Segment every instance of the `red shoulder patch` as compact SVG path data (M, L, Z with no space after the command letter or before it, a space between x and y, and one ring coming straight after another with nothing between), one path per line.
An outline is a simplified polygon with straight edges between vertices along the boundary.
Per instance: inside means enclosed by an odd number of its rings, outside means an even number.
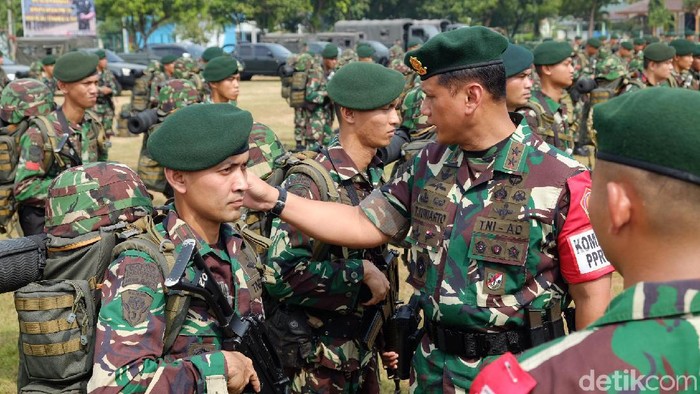
M25 167L27 170L34 171L39 171L41 167L39 162L28 161L26 162L25 163Z
M536 385L536 381L527 371L523 370L515 357L512 353L508 352L503 355L483 368L473 382L470 388L470 394L529 394Z

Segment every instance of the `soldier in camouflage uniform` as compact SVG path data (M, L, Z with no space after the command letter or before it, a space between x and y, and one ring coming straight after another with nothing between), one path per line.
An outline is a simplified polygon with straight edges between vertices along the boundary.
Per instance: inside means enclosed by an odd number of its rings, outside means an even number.
M493 394L602 392L609 393L671 392L698 393L697 371L700 367L698 345L700 318L700 266L697 233L700 229L696 207L700 199L700 168L696 159L700 133L695 118L679 115L695 112L700 102L699 94L678 89L658 88L621 96L597 108L594 121L599 134L599 150L588 208L595 231L606 254L624 278L624 290L613 300L604 316L582 331L531 350L519 357L519 363L511 356L505 356L485 368L477 379L472 392Z
M401 58L395 59L391 61L389 67L404 74L406 80L404 90L401 97L402 99L411 90L416 87L420 87L420 78L411 68L406 66L403 60L403 55ZM415 38L408 41L408 49L409 51L417 49L423 44L423 40Z
M374 61L372 56L375 54L375 50L370 44L366 43L359 43L356 48L356 52L358 57L357 61L364 62L373 63Z
M150 101L154 107L157 105L160 88L164 85L167 80L174 78L175 61L179 58L175 55L166 55L161 58L159 72L152 75L152 79L149 91L150 91Z
M159 121L143 134L142 146L140 152L138 163L138 174L144 182L147 188L164 194L166 198L173 198L173 193L172 189L165 179L163 167L153 159L152 155L148 151L147 146L149 138L160 126L167 116L179 109L202 101L198 91L190 81L181 79L171 79L160 89L159 98L159 104L157 108L157 115Z
M57 82L53 74L53 72L56 60L53 55L48 55L41 60L42 67L41 80L48 88L51 94L51 101L53 101L55 95Z
M199 73L200 72L198 63L190 57L180 57L173 63L174 65L173 77L177 79L185 79L190 81L197 89L202 97L207 93L204 87L205 83Z
M292 371L292 393L379 393L376 349L369 349L362 343L360 329L364 308L384 299L388 282L371 260L381 255L384 248L367 249L332 247L322 248L319 241L307 237L292 225L274 219L271 235L273 241L268 256L268 269L265 282L270 296L282 305L275 312L298 316L308 332L305 343L294 343L294 360L285 360L285 366ZM399 121L396 111L396 100L404 87L402 74L378 65L355 62L341 69L328 84L328 93L338 107L340 127L339 135L315 159L330 176L343 204L356 205L373 190L384 184L382 163L376 156L377 149L388 146ZM286 179L283 186L288 192L313 200L321 200L326 197L320 195L323 185L315 185L313 177L298 172ZM288 321L272 315L267 323L280 322L275 327L281 337L288 337ZM368 290L367 299L360 295Z
M595 74L596 64L600 59L600 48L602 44L598 38L592 38L587 41L583 51L578 54L573 60L574 72L574 81L582 78L595 79Z
M323 60L321 64L303 59L303 54L297 62L297 71L301 64L312 65L307 71L305 103L301 108L301 116L304 122L304 127L302 131L302 143L307 150L318 150L322 147L328 145L333 135L333 122L334 118L333 105L326 92L326 85L332 76L337 64L338 48L332 44L328 44L322 53Z
M576 327L582 328L601 316L609 301L611 266L600 251L585 210L590 179L584 167L526 130L520 115L509 116L505 102L505 75L500 58L508 43L506 38L484 27L469 27L438 34L417 51L407 52L405 62L420 74L426 97L422 110L437 130L439 143L428 145L413 162L411 167L362 201L359 207L313 201L282 193L251 177L246 206L271 210L309 236L336 245L367 247L402 238L411 244L410 282L419 293L427 330L414 357L411 388L415 393L456 393L468 389L481 364L509 350L519 352L557 335L544 335L543 325L559 328L547 331L564 333L560 312L572 297L576 303ZM499 86L491 91L486 86Z
M99 62L97 67L98 77L98 91L97 100L93 110L98 116L103 125L108 137L114 135L113 123L115 112L115 105L113 99L114 96L118 96L120 92L115 78L111 71L107 68L107 60L105 50L99 50L95 52L99 58Z
M155 262L147 255L135 249L121 252L107 270L102 288L102 306L98 319L93 374L87 389L94 393L112 393L150 390L161 393L214 393L241 392L249 382L254 390L260 391L260 384L250 359L232 350L230 341L226 342L216 318L208 304L192 296L182 328L170 348L164 350L166 297L163 277ZM247 186L246 175L248 135L252 126L252 118L249 113L227 104L202 104L181 109L168 118L149 141L148 148L155 159L165 167L166 176L175 192L175 204L170 206L163 220L156 228L160 235L173 242L177 254L186 239L194 239L205 264L210 268L214 281L218 283L234 312L241 316L262 315L261 286L259 274L247 267L257 264L255 254L251 254L238 233L226 223L238 219ZM184 275L193 278L194 268L189 264Z
M574 137L578 126L573 112L573 104L570 97L565 89L573 83L573 69L571 56L572 48L568 43L551 41L541 44L534 50L534 63L541 82L541 89L533 91L530 102L527 107L517 111L525 116L530 129L538 134L548 143L559 149L571 154L574 147Z
M675 53L675 48L662 43L652 43L645 48L644 53L644 71L641 73L638 84L631 84L626 87L625 92L638 90L643 87L670 86L671 73L673 69L672 63Z
M341 53L339 61L337 67L339 69L345 65L358 60L357 53L351 48L349 47L344 49Z
M0 50L0 89L3 89L10 81L6 73L2 67L2 65L4 62L4 56L2 52Z
M678 87L687 89L698 90L698 86L694 82L693 75L689 72L693 63L693 54L695 50L696 44L688 40L682 39L677 39L668 44L676 50L673 60L673 70L669 79L672 87Z
M405 52L402 46L402 41L401 39L397 39L394 44L394 45L389 48L389 59L390 63L397 59L402 61L403 57L405 54Z
M43 231L45 201L49 184L62 171L69 167L107 159L108 144L104 129L96 115L87 110L95 106L98 79L97 72L98 59L96 55L79 52L70 52L57 60L55 68L55 76L58 81L58 87L64 94L64 105L42 118L34 118L27 131L20 139L20 159L15 179L14 195L19 205L19 213L20 223L25 235L36 234Z
M144 75L140 77L146 79L148 83L147 94L146 99L148 103L148 108L154 108L158 106L158 94L152 91L154 86L154 82L159 81L164 81L166 77L163 74L162 67L161 63L157 60L153 60L149 62L149 63L145 71L144 70ZM132 94L132 108L133 104L134 97Z

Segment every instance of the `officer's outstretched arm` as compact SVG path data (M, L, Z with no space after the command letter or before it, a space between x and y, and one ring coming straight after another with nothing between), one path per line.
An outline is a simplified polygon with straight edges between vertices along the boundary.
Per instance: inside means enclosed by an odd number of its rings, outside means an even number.
M369 248L390 242L390 237L380 231L368 218L358 206L351 206L342 204L310 200L289 193L280 218L313 238L331 244L346 246L352 248ZM274 207L279 197L279 191L262 180L254 174L248 173L249 188L246 192L244 205L252 210L269 211Z

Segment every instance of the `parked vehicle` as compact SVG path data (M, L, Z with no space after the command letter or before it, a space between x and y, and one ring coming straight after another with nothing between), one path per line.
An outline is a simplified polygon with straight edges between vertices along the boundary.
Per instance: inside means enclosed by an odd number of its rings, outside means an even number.
M380 65L388 66L389 62L390 52L388 48L385 45L378 41L370 40L364 40L360 43L365 43L370 45L374 48L375 52L372 57L375 63L382 64Z
M5 72L9 80L13 80L21 78L25 78L29 76L30 67L20 64L15 63L15 62L8 58L3 58L2 68Z
M407 42L414 38L418 38L424 41L424 42L445 30L450 23L450 20L438 19L426 19L422 20L404 19L388 19L386 20L343 20L335 22L334 29L337 32L360 32L364 34L364 39L369 40L375 40L380 42L386 46L392 46L397 40L401 40L404 45L404 50Z
M108 62L108 67L115 77L120 86L120 90L123 89L130 90L134 85L136 79L140 77L144 73L146 66L139 64L126 62L113 51L105 49L106 58ZM97 48L86 48L85 51L93 53L99 49Z
M151 60L160 60L163 56L170 55L175 55L179 57L184 56L189 56L196 60L200 59L202 52L206 49L202 45L184 42L182 43L158 44L152 44L145 47L134 53L120 53L119 56L127 62L135 63L145 65L147 66Z
M243 62L245 66L241 76L241 80L249 80L255 75L280 76L288 57L293 53L280 44L270 43L238 43L232 55Z

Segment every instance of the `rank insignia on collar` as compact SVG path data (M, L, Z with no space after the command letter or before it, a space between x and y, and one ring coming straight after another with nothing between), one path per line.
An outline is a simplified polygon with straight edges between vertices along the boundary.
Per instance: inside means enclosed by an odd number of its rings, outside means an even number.
M412 55L409 59L409 60L413 69L421 76L426 74L427 72L427 68L422 65L421 61L417 58L413 56Z

